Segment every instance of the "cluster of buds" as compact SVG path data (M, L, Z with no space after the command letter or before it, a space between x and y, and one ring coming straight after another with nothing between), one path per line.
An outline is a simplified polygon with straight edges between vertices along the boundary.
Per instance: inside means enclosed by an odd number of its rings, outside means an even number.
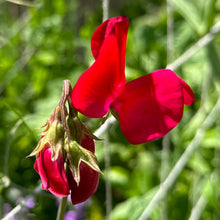
M59 197L65 197L71 194L71 199L73 204L81 203L86 200L96 191L98 184L100 171L96 157L94 154L95 152L94 139L97 139L86 125L81 122L78 116L78 113L71 103L71 99L70 97L72 89L69 80L64 80L63 91L61 99L59 103L55 108L50 118L42 128L44 128L41 138L37 146L29 156L36 156L34 167L40 176L42 181L42 189L46 190ZM66 101L68 104L68 110L66 106Z

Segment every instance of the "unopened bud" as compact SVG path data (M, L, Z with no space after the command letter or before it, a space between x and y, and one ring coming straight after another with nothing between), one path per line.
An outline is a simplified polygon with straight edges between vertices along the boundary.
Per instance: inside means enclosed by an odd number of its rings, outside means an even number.
M100 171L96 157L92 152L86 149L81 146L75 141L71 141L68 145L68 143L65 144L65 147L64 147L67 154L67 158L69 162L69 167L72 173L72 175L77 184L78 186L80 182L80 163L83 162L87 164L90 168L100 173L102 172Z

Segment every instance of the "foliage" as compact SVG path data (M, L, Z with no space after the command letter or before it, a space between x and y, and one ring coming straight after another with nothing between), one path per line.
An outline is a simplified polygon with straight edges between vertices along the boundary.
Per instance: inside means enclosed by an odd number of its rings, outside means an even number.
M37 144L41 132L40 128L50 116L62 93L62 84L64 79L69 79L73 86L77 79L88 67L93 61L90 49L90 38L95 29L102 21L102 6L101 1L42 0L37 2L21 1L18 5L11 1L1 1L0 8L0 113L0 215L4 216L6 204L15 207L21 197L31 196L36 199L36 204L23 214L19 214L21 219L48 219L48 214L51 219L55 219L58 202L52 195L39 189L41 182L39 177L33 168L34 158L26 158ZM196 100L195 105L186 107L182 121L169 135L169 151L164 158L163 139L135 146L128 143L123 136L117 123L110 125L106 134L102 134L99 138L104 138L108 135L111 160L111 168L108 174L112 188L112 206L111 219L116 220L138 219L159 188L160 181L167 176L192 140L205 119L219 98L220 90L220 71L219 66L220 60L220 37L218 33L211 43L205 46L192 56L174 72L180 76L191 86L195 94ZM206 132L205 136L168 193L166 197L154 210L151 215L151 219L188 219L202 197L203 201L200 211L201 219L220 219L220 165L219 116ZM109 16L127 15L130 22L127 44L126 61L126 78L131 80L160 68L165 68L167 64L167 23L166 0L110 1L109 10ZM174 12L173 17L174 32L173 55L175 60L201 38L211 31L211 27L219 21L220 0L172 0ZM97 141L96 146L96 153L100 167L104 173L101 177L98 189L94 195L85 205L85 219L104 219L106 214L105 182L106 178L105 157L105 141ZM82 116L82 120L92 127L93 131L100 125L100 120L86 118ZM67 209L74 210L70 203Z

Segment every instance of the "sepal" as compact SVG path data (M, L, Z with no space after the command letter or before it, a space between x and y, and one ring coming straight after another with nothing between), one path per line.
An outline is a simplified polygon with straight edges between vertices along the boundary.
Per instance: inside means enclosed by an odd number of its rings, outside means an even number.
M96 156L90 151L84 148L75 141L71 141L70 143L66 143L64 147L65 150L67 154L67 158L69 162L69 167L72 173L73 178L77 184L77 186L79 186L80 180L80 166L81 162L83 162L89 166L89 167L97 172L102 173L99 168Z
M70 133L71 137L69 137L73 140L75 140L79 143L80 143L83 136L84 135L85 135L92 139L97 140L102 140L100 139L94 135L91 129L83 123L80 120L76 115L76 117L72 117L68 116L67 119L67 125L69 128Z
M56 106L56 107L51 117L43 127L45 127L45 129L42 134L42 136L37 146L31 154L27 156L38 156L40 152L47 144L51 147L52 153L51 157L52 161L55 161L58 157L58 155L64 143L64 130L61 121L61 110L60 106Z

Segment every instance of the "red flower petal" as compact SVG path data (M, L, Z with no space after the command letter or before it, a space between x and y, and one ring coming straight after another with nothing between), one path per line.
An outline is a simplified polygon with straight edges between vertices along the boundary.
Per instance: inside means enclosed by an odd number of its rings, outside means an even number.
M59 197L64 197L69 195L69 188L67 179L64 168L64 164L63 157L61 156L55 161L51 161L51 148L47 147L45 147L39 154L39 155L36 159L34 166L34 169L37 171L41 178L42 182L42 189L46 190Z
M190 87L189 88L188 84L184 83L186 82L184 81L179 77L178 78L182 85L184 94L184 104L188 105L192 105L193 104L195 100L194 98L194 94Z
M125 64L125 59L126 39L128 27L128 19L125 17L115 17L117 18L112 18L106 21L98 27L94 34L92 38L91 45L93 54L96 60L90 68L88 69L81 75L72 91L72 102L75 108L85 115L89 117L95 117L95 118L104 116L108 111L110 105L116 96L117 94L117 87L120 85L125 83L125 76L124 72Z
M120 125L123 133L130 143L135 144L144 143L163 136L178 124L182 117L184 102L187 104L192 104L194 97L193 93L189 86L172 71L167 69L165 70L158 70L152 73L139 78L128 83L120 87L118 96L111 106L118 114L120 119Z
M71 190L71 198L73 205L86 201L92 194L94 194L97 188L99 180L99 173L90 168L88 165L83 162L81 162L80 165L80 182L78 186L72 176L71 171L70 173L69 182L69 186Z
M119 48L120 48L119 52L123 54L120 55L125 58L126 44L127 31L129 22L127 17L125 16L120 16L118 17L114 17L107 20L100 25L99 26L95 31L92 36L91 41L91 48L94 58L96 59L98 56L103 43L106 37L111 34L115 34L117 36L118 44Z
M83 135L81 142L81 146L86 149L90 151L94 154L95 152L95 145L93 139L88 137L87 135Z
M90 168L88 165L81 161L80 166L80 181L78 187L77 184L73 178L71 172L69 172L69 186L71 190L71 198L73 205L83 202L89 198L92 194L94 194L97 188L99 180L99 173ZM94 153L95 149L94 147L94 143L93 139L89 138L88 136L84 136L81 142L81 145L88 150L89 150Z

